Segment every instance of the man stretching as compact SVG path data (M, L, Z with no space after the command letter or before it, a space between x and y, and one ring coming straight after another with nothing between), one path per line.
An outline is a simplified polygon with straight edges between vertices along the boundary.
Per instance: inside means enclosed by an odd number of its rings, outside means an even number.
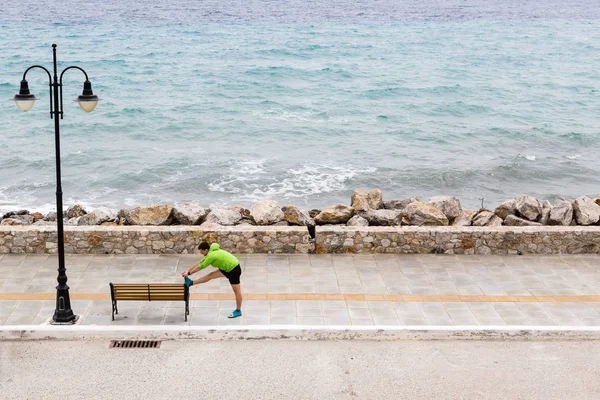
M227 317L234 318L242 316L241 308L242 304L242 294L240 284L241 268L239 264L239 260L229 252L220 249L219 244L213 242L210 246L207 242L201 242L198 248L204 257L190 269L180 274L185 278L185 282L188 287L194 285L201 283L205 283L213 279L225 277L229 280L236 299L236 309ZM187 277L205 268L210 265L218 269L198 279L194 280Z

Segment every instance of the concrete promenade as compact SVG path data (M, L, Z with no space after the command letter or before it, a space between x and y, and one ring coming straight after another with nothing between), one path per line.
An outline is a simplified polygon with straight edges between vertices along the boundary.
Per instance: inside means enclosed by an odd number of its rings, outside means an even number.
M362 329L366 327L462 327L473 328L489 326L512 328L529 327L553 329L564 327L600 329L600 255L532 256L382 255L270 255L239 255L243 269L242 282L245 298L242 318L227 319L234 306L233 296L228 281L223 279L192 287L189 320L184 323L182 302L119 302L119 315L112 322L109 282L183 282L179 272L192 266L200 257L195 255L139 255L135 256L89 255L69 255L66 260L73 311L80 316L77 328L88 327L159 327L184 330L192 327L247 326L312 326L324 330L340 327ZM5 331L13 327L46 328L54 311L57 258L51 255L0 255L0 325Z
M600 343L595 341L370 341L293 341L289 340L255 341L165 341L156 349L111 349L107 340L80 341L0 341L0 397L4 399L42 399L47 400L84 399L88 400L127 399L162 400L167 399L272 400L291 399L297 400L416 399L454 400L459 399L597 400L600 396Z

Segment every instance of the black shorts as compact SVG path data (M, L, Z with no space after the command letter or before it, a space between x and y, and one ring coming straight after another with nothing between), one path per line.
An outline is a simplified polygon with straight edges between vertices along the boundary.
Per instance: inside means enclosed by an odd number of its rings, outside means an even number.
M240 280L241 274L242 273L240 265L238 264L235 268L228 272L221 270L220 271L229 281L231 285L235 285L240 284Z

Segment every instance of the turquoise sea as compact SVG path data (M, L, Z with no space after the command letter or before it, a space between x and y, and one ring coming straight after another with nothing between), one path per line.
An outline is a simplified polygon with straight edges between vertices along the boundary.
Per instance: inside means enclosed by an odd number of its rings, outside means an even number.
M40 99L32 110L22 114L11 100L26 68L33 64L52 65L51 43L57 43L60 69L75 64L85 69L101 102L93 113L85 114L72 100L81 92L83 76L75 70L64 74L65 113L61 128L64 203L121 207L193 201L206 205L229 204L250 205L256 200L269 198L309 208L348 202L354 188L381 188L386 199L456 194L466 207L491 206L522 193L552 200L600 193L600 13L597 1L445 1L211 1L115 0L43 2L36 0L3 0L0 13L0 209L52 210L55 197L54 127L49 115L47 76L39 70L28 73L30 88Z

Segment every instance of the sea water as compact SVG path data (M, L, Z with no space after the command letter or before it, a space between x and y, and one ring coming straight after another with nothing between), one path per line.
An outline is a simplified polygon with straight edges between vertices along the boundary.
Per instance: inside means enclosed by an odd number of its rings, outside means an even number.
M61 121L62 181L65 203L118 208L191 201L206 205L232 204L247 205L264 198L309 208L348 202L354 188L382 188L385 199L457 195L466 207L492 206L524 192L548 200L600 193L600 8L597 1L435 1L306 1L208 1L118 0L74 1L4 0L0 6L0 209L52 210L55 197L54 125L49 116L48 76L41 69L28 72L27 81L39 100L32 110L24 114L12 103L24 71L36 63L52 68L52 42L57 44L59 70L74 64L85 69L101 102L91 114L84 113L72 100L81 93L84 74L71 69L63 76L64 117Z

